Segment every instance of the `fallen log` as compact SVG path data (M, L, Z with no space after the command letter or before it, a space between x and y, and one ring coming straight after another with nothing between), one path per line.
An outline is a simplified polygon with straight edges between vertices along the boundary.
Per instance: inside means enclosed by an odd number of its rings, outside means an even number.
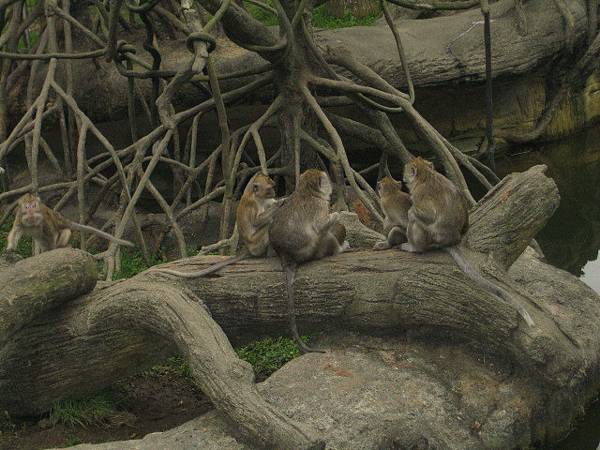
M357 251L301 266L296 283L298 319L302 332L352 328L363 333L395 333L406 330L423 339L443 339L461 348L476 348L527 375L555 408L566 407L573 418L573 409L598 388L598 379L589 375L598 372L598 333L581 333L581 329L597 329L600 304L588 288L582 304L565 303L570 287L561 286L562 299L517 282L513 273L504 271L521 254L558 205L558 191L553 181L545 176L543 165L508 177L471 212L472 224L463 248L477 269L515 295L515 304L506 303L482 290L463 274L448 255L439 251L417 256L393 250L383 252ZM247 440L268 446L302 448L319 447L322 443L309 424L300 426L263 399L254 388L251 368L237 360L228 340L238 342L267 333L287 333L287 322L284 279L277 259L252 259L231 266L209 278L181 279L150 270L126 281L100 284L94 291L42 313L13 333L0 349L0 408L18 416L46 411L56 399L88 394L158 362L177 350L189 359L196 382ZM187 258L163 266L192 272L220 260L221 256ZM57 267L69 264L80 251L62 250L49 253ZM586 311L565 322L557 311L582 307ZM527 309L536 324L530 328L521 320L516 305ZM30 270L44 270L41 258L30 258ZM0 275L0 286L11 282L4 270ZM580 295L580 283L573 281L572 291ZM32 292L38 292L38 285L31 283ZM46 295L42 303L54 301Z

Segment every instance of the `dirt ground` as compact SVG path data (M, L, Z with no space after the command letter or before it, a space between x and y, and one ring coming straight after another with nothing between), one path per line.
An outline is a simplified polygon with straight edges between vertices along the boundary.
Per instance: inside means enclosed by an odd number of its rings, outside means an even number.
M21 420L14 420L10 423L0 422L0 450L34 450L55 447L66 447L82 443L96 443L128 439L137 439L153 432L164 431L179 425L212 409L212 404L187 378L168 375L159 375L145 376L141 375L130 379L109 390L108 394L115 402L116 410L114 415L105 426L72 427L61 424L52 425L47 416Z

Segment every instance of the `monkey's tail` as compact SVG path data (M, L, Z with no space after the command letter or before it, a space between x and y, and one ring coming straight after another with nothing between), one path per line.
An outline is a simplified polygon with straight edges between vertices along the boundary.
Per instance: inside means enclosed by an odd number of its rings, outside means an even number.
M188 279L193 278L202 277L213 273L225 267L237 262L241 261L250 257L249 252L242 252L237 255L215 264L205 269L199 271L193 272L182 272L174 270L168 269L160 269L160 268L153 270L160 272Z
M534 322L529 313L520 305L516 305L511 294L501 287L486 279L469 264L460 250L455 245L450 247L444 247L443 250L447 252L454 260L465 275L489 292L514 305L518 310L520 314L529 327L533 326Z
M282 264L284 268L286 276L286 283L288 303L288 309L289 323L293 339L296 343L301 353L304 354L311 352L325 353L325 351L320 349L312 348L306 345L301 339L298 332L296 320L295 307L294 285L297 268L297 264L294 262L282 259Z
M105 232L89 226L80 224L76 222L69 221L69 228L73 230L88 232L95 234L105 239L119 244L125 246L134 247L134 244L132 242L122 239L117 238Z

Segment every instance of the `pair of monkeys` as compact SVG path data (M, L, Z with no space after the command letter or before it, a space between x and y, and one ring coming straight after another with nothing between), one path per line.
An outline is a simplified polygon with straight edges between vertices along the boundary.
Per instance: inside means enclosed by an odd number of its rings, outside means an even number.
M468 209L463 195L452 182L434 169L431 163L419 157L405 165L403 178L410 192L410 195L402 191L402 184L387 176L378 182L378 190L384 215L384 230L387 234L387 239L376 244L374 250L388 249L401 244L401 249L408 252L422 252L434 249L442 249L450 255L465 275L485 290L498 297L515 305L522 317L529 326L533 326L534 322L527 311L515 302L511 294L499 286L486 279L471 266L457 246L468 229Z
M123 245L133 247L133 243L122 239L118 239L109 234L90 226L80 224L69 220L59 213L49 208L35 195L28 193L18 199L16 203L15 218L7 239L7 251L15 251L22 236L32 237L41 252L60 248L67 247L74 230L90 232L110 241Z
M187 278L192 278L207 275L237 261L251 257L266 256L270 244L280 258L286 274L286 289L288 301L288 311L291 333L297 345L302 353L321 351L309 347L302 342L298 333L295 316L294 280L298 264L339 254L349 248L349 243L345 241L346 233L345 227L339 223L339 213L329 213L329 207L332 187L329 177L325 172L310 168L300 176L297 189L287 198L275 200L275 183L271 178L260 173L254 176L245 188L236 213L238 230L245 248L237 255L201 271L193 272L183 272L167 269L156 269L161 272Z

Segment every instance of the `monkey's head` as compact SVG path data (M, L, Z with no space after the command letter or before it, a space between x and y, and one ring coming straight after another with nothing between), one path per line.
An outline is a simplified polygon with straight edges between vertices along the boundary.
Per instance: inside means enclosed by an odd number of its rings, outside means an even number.
M377 190L380 198L386 197L390 195L398 192L402 190L403 182L395 180L390 176L386 176L378 181L377 186Z
M251 189L251 192L257 197L265 199L271 198L275 198L275 183L269 176L259 173L252 178L247 187L246 190Z
M39 198L32 194L28 193L21 197L18 202L19 208L19 214L21 214L21 223L25 226L39 226L43 221L43 217L40 206L41 202Z
M435 170L432 163L420 157L418 157L404 165L404 169L403 178L409 189L412 190L416 183L420 183L426 180L433 171Z
M300 194L316 196L329 201L333 190L331 182L326 172L316 169L309 169L300 176L297 190Z

